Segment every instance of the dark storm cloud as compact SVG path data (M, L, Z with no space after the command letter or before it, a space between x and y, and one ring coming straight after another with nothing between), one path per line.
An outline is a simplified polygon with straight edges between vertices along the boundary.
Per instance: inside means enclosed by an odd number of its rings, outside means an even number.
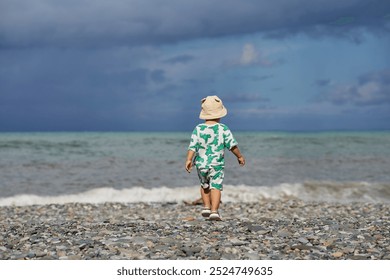
M141 113L146 103L151 111L162 103L149 89L150 85L158 85L166 81L164 70L141 67L138 57L141 53L143 58L148 57L147 53L136 50L125 50L119 49L104 51L93 50L83 51L64 49L42 48L42 49L7 51L0 51L0 131L41 130L108 130L125 129L139 125L134 121L138 116L135 112Z
M192 100L199 100L207 94L207 90L215 87L217 80L216 75L200 75L187 69L186 76L174 71L174 67L183 68L198 63L197 57L178 44L176 54L173 50L168 56L162 49L170 44L202 39L253 34L262 34L279 37L288 36L302 32L315 36L344 36L358 42L361 29L377 33L389 30L390 2L381 0L329 0L323 1L301 0L276 0L272 1L250 0L200 0L196 1L170 0L149 1L145 0L0 0L0 131L9 130L86 130L175 129L186 128L185 122L198 113L199 103ZM350 98L357 104L363 103L358 90L363 88L372 94L371 102L389 102L383 90L375 91L374 84L381 89L388 89L387 80L383 73L361 76L352 89L344 89L328 94L322 99L334 103ZM227 100L241 101L238 105L244 107L252 102L258 104L269 104L268 100L257 94L226 94ZM251 74L246 78L261 81L276 77L272 75ZM221 41L209 40L221 46ZM248 59L249 65L257 60Z
M271 33L275 36L284 36L299 32L305 32L316 35L340 35L359 27L375 30L389 30L386 18L390 10L390 2L381 0L330 0L322 1L300 0L293 1L289 0L261 1L256 0L236 1L217 0L213 1L204 0L192 1L172 0L154 1L132 0L117 0L113 1L99 0L67 1L27 0L3 0L0 5L0 48L52 46L81 47L102 47L122 45L163 44L193 39L246 34L260 32Z
M329 91L319 97L317 100L329 102L336 105L352 104L358 106L366 106L377 105L390 104L390 69L383 69L385 70L368 73L360 76L354 84L345 85L341 84L337 85Z

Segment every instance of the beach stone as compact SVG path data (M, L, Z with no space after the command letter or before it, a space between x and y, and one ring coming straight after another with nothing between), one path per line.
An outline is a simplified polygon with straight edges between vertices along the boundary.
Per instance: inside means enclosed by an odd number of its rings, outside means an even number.
M13 255L11 259L18 260L25 260L27 258L27 254L15 254L17 255Z
M61 243L61 240L58 238L54 238L49 241L50 242L53 244L56 244Z
M367 255L354 255L350 257L350 259L355 260L365 260L369 259L369 256Z
M269 230L263 229L265 228L259 225L254 224L250 224L247 226L248 230L248 231L253 232L260 232L258 231L267 232L268 234ZM262 234L264 234L263 232Z
M25 256L30 259L36 257L36 253L34 252L30 252Z
M233 246L242 246L247 244L249 243L235 238L230 240L229 240Z
M278 236L283 237L288 237L292 235L293 234L289 231L284 229L280 230L277 232L277 234Z
M55 250L65 251L67 248L67 246L61 245L59 246L54 247L57 249Z
M258 233L256 234L261 235L265 235L271 232L270 230L260 230L256 232Z
M310 242L305 238L300 238L297 240L301 243L306 244Z
M81 260L82 259L80 255L69 255L68 258L68 260Z
M293 245L292 244L291 249L295 250L296 249L303 251L301 250L313 250L313 246L309 246L301 244L297 245Z
M78 248L81 250L85 249L86 247L87 249L88 243L83 243L81 244L80 244Z
M233 254L224 254L221 256L221 260L236 260L237 258L237 256Z
M133 260L137 260L142 259L142 255L139 253L132 250L121 248L119 248L120 256L126 258Z
M346 247L341 250L345 253L350 254L354 252L356 248L354 247Z
M36 251L35 254L37 258L39 258L43 257L47 255L47 253L43 251Z
M244 256L245 259L252 260L257 260L259 259L259 255L256 253L245 253Z
M202 251L202 248L197 246L198 247L183 247L182 250L186 255L187 256L191 256Z
M26 237L25 237L19 240L22 242L24 242L30 239L30 237L28 236Z
M336 253L332 253L332 256L336 258L339 258L343 256L343 252L334 252Z
M334 244L335 240L336 239L329 239L324 241L323 242L322 244L326 247L329 247Z

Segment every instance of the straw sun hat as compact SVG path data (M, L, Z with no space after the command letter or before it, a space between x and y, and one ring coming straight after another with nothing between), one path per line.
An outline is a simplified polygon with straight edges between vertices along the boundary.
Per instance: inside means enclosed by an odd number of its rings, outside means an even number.
M201 110L199 118L201 119L208 120L221 118L227 115L227 110L223 105L222 101L218 96L214 95L215 96L208 96L205 98L201 99L202 105L202 110Z

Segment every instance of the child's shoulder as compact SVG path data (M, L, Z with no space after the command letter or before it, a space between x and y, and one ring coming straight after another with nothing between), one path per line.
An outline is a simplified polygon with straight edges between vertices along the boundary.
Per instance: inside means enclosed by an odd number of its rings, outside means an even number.
M223 124L224 123L219 123L219 124L223 129L225 131L230 130L227 125Z

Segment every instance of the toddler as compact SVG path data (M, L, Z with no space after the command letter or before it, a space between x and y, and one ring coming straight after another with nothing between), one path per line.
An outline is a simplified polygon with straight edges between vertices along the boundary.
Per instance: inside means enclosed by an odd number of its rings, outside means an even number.
M203 217L209 218L211 220L222 220L218 211L223 187L222 183L224 178L224 151L226 147L230 151L238 158L238 162L242 167L245 163L245 159L238 148L238 144L227 126L220 123L220 119L227 115L227 111L223 104L221 99L216 96L208 96L202 100L202 109L199 118L205 120L205 122L196 126L192 134L190 144L188 148L187 157L185 167L188 173L190 172L194 162L195 163L201 186L200 191L204 206L201 213Z

